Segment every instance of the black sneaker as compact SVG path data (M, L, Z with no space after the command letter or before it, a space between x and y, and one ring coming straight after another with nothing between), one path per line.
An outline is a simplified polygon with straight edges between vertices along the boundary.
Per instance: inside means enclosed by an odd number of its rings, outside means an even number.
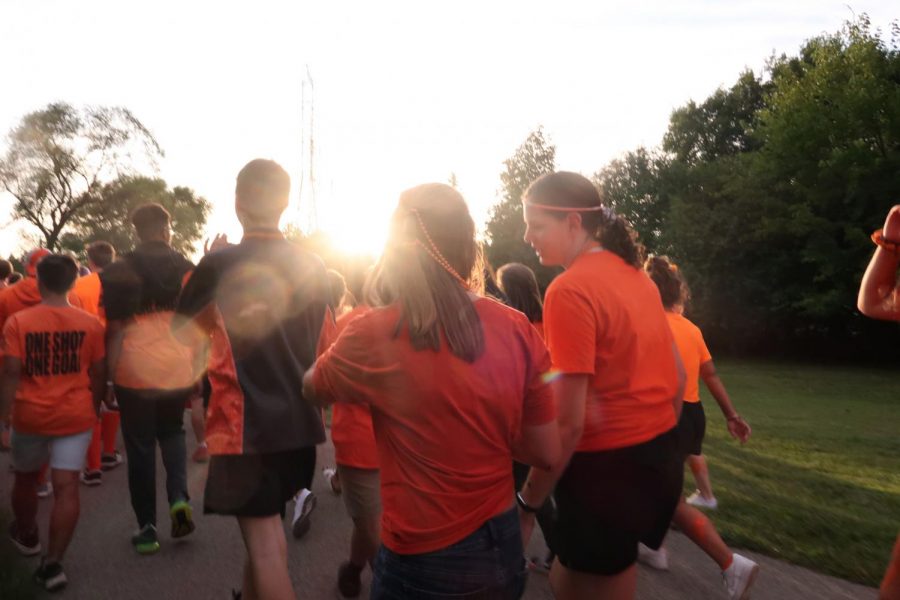
M356 598L360 595L361 589L361 577L362 568L355 565L350 562L345 562L340 567L338 573L338 589L341 595L345 598Z
M192 518L192 509L189 503L183 500L179 500L172 504L170 508L171 526L171 538L178 538L186 536L195 531L195 525Z
M81 472L80 478L81 482L85 485L90 486L98 486L102 484L102 472L98 470L94 471L86 470Z
M131 537L131 541L135 549L139 554L146 555L153 554L160 550L156 528L153 524L147 524Z
M30 532L24 533L19 531L15 521L9 525L9 537L18 551L25 556L35 556L41 552L41 546L37 526Z
M101 468L104 472L112 469L120 465L123 461L123 457L119 451L115 451L111 454L103 454L101 457Z
M67 578L59 562L47 563L42 559L40 567L34 572L34 580L48 591L53 592L60 590L66 586L68 582Z

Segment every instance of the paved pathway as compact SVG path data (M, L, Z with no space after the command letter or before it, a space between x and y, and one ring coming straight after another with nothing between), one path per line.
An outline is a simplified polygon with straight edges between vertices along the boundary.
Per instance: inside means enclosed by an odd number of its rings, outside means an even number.
M76 534L64 563L71 585L59 596L70 599L99 600L110 599L147 600L188 598L194 600L216 599L229 600L231 589L239 587L244 554L239 531L233 519L197 514L197 532L178 543L168 539L167 520L160 519L162 551L151 557L135 555L128 541L135 526L128 498L125 465L104 475L103 485L95 488L82 487L82 513ZM313 487L319 499L309 534L299 542L289 538L289 563L298 599L336 599L335 574L348 549L351 525L340 498L329 494L319 472ZM668 542L672 570L663 574L641 567L638 600L716 600L725 598L718 570L712 561L680 534L672 533ZM877 591L747 552L763 566L753 597L757 600L875 600ZM546 576L532 573L524 598L532 600L552 598ZM189 467L189 486L196 508L201 504L205 467L191 463ZM8 508L11 476L6 476L9 454L1 454L0 465L0 505ZM168 515L164 502L162 468L158 466L159 515ZM328 444L320 447L319 466L333 463L333 448ZM537 534L529 549L529 556L542 554L543 542ZM50 502L43 500L39 517L44 535ZM365 573L363 598L367 597L369 574ZM36 559L27 560L28 569L36 567ZM189 451L193 450L192 436L188 432ZM290 521L285 519L286 532Z

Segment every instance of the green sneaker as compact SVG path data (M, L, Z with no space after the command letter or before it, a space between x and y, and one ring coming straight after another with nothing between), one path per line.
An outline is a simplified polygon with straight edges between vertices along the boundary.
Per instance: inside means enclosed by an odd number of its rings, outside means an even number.
M189 503L183 500L179 500L172 504L170 508L170 515L172 524L171 533L171 538L179 538L187 536L195 530L195 525L192 518L192 509Z
M144 555L155 554L160 548L156 528L153 524L147 524L131 537L132 544L138 553Z

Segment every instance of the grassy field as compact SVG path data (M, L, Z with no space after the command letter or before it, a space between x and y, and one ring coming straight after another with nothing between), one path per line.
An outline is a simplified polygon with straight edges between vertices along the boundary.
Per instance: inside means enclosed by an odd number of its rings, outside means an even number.
M720 410L704 388L703 400L709 423L704 447L720 509L712 515L719 530L729 544L750 549L822 572L874 586L882 578L894 540L900 530L900 371L877 370L720 360L717 368L735 404L754 429L750 442L743 448L728 436ZM685 488L692 489L693 480L687 471Z

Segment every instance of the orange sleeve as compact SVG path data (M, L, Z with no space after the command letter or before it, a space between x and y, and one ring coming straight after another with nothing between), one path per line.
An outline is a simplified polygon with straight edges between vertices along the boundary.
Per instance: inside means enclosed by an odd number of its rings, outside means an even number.
M552 421L557 418L557 409L548 376L551 368L550 356L537 330L529 325L527 329L528 337L528 351L527 356L530 361L528 372L529 381L525 393L522 422L522 426L534 426L543 425Z
M17 358L22 358L24 354L23 348L21 347L18 323L18 319L14 318L10 318L3 327L2 344L2 355L8 355Z
M701 330L697 327L697 343L698 353L700 357L700 366L712 360L712 357L708 349L706 344Z
M555 369L568 374L595 374L596 364L596 350L598 326L593 308L589 300L581 294L569 289L555 290L548 291L544 309L544 331L552 362Z
M384 385L372 385L377 380L384 380L394 370L390 368L379 368L372 364L373 348L378 348L366 326L368 319L360 318L351 322L335 342L317 359L313 382L316 394L334 402L370 402L374 399L373 388L382 388Z

